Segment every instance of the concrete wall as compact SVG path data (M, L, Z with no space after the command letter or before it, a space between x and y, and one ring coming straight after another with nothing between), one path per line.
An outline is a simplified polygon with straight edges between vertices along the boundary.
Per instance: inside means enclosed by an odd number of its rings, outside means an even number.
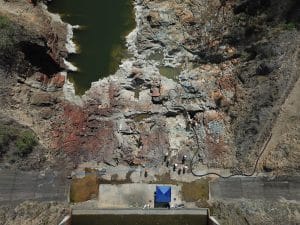
M214 217L210 216L209 218L208 225L220 225L220 224Z

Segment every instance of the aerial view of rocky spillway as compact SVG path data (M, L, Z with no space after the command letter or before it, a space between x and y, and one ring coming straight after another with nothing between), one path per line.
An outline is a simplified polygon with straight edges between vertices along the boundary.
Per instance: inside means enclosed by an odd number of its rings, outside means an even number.
M300 0L0 0L0 225L300 225Z

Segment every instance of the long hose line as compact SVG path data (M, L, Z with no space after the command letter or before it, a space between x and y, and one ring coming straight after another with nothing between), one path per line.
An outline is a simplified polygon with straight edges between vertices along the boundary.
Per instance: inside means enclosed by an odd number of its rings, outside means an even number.
M262 156L265 151L267 146L271 139L272 135L272 133L271 132L268 138L264 144L262 151L259 154L255 162L252 172L248 174L248 173L239 172L237 173L233 173L227 176L224 176L218 173L214 172L210 172L202 174L197 174L193 169L194 164L194 160L196 156L200 152L201 148L199 139L195 126L191 125L192 129L193 130L197 145L197 150L190 161L190 166L191 172L194 176L199 177L203 177L211 175L215 175L221 178L222 178L226 179L231 177L238 176L250 177L254 175L257 169L258 164ZM189 114L186 108L182 105L176 105L175 108L181 109L186 118L186 119L189 124ZM175 89L171 89L175 91L177 90Z
M190 162L191 173L195 176L198 177L203 177L211 175L215 175L221 178L227 179L235 176L239 176L250 177L254 175L257 169L258 164L268 144L271 139L272 135L272 133L271 133L266 141L262 150L258 156L257 158L252 172L248 174L246 173L234 173L227 176L224 176L218 173L214 172L210 172L202 174L198 174L193 170L194 160L196 156L200 151L201 147L200 146L199 139L195 128L193 125L192 129L194 133L197 144L197 150L194 154Z

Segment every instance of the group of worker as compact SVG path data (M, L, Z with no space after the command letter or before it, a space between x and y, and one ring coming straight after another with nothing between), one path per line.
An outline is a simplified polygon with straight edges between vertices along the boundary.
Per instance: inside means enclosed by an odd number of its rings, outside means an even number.
M180 166L176 163L173 164L173 172L176 172L177 171L180 176L181 172L184 174L187 172L188 168L189 167L185 165L187 157L186 155L183 155L182 159L181 166ZM165 162L167 167L171 166L170 165L170 158L168 158L168 153L165 154L164 162Z
M172 166L173 170L173 172L176 172L177 171L180 176L181 172L184 174L187 172L188 168L189 167L185 165L187 158L187 156L185 155L183 155L180 167L178 163L174 163ZM165 162L167 167L169 167L171 161L169 157L169 153L165 153L164 158L164 162Z
M183 155L182 160L180 166L178 163L174 163L172 166L173 173L174 172L178 171L177 172L179 176L181 173L184 174L188 171L188 166L186 164L187 156L185 155ZM171 162L169 157L169 153L165 153L164 158L164 162L167 167L171 166L170 165L170 161ZM143 176L148 177L148 170L146 169Z

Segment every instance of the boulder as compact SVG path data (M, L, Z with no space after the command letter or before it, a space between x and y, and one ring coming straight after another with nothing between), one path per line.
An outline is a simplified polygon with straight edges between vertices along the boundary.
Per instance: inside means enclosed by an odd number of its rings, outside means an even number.
M43 92L37 92L33 94L30 99L30 103L33 105L40 106L51 106L57 103L57 102L56 98L51 95L51 94Z

